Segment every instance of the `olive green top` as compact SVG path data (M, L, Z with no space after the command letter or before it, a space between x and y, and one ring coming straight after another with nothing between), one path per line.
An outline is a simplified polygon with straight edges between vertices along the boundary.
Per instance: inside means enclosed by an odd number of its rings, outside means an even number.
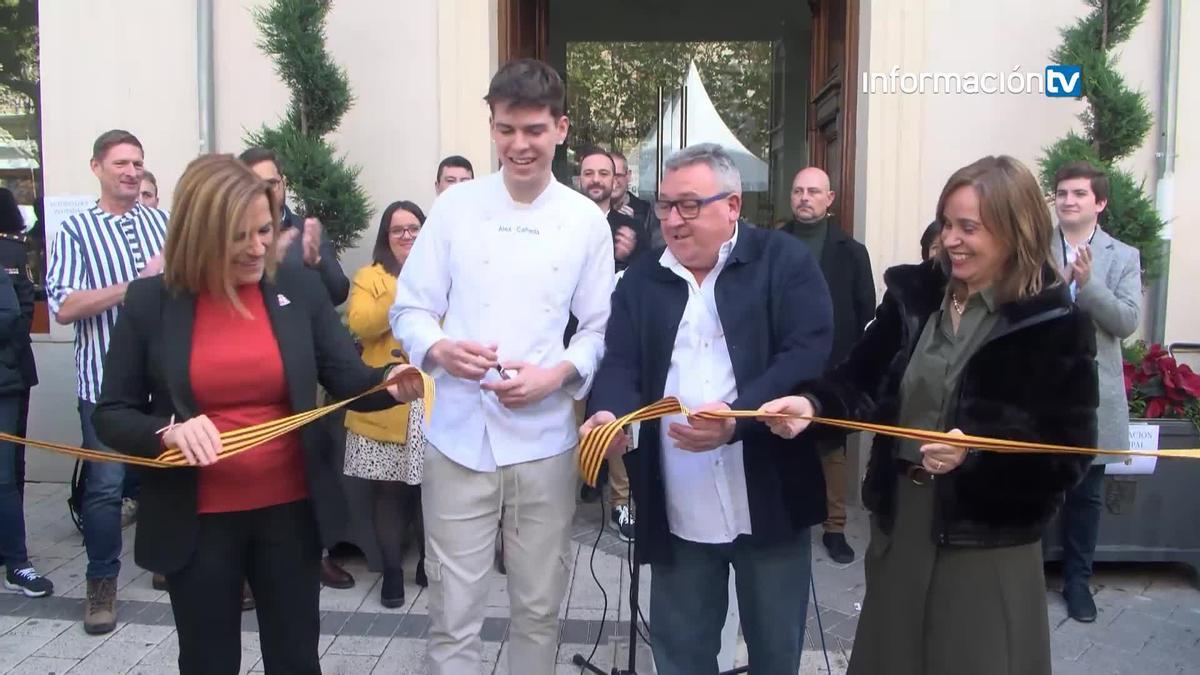
M949 431L947 424L964 367L985 340L998 318L994 292L989 288L968 297L956 334L952 321L953 306L949 289L939 310L929 318L906 369L900 387L901 401L898 426L935 431ZM908 439L899 441L898 459L920 465L923 459L919 449L923 442Z

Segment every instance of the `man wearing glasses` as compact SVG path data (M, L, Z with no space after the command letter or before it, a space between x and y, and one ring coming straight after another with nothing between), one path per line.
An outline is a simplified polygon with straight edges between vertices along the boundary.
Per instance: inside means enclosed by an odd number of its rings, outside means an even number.
M622 152L614 150L609 153L615 165L614 182L612 194L612 206L613 210L634 218L639 224L645 224L651 210L650 203L628 192L629 178L628 160Z
M582 433L666 396L675 396L693 412L728 408L753 410L780 393L793 391L803 381L820 376L832 345L832 307L826 283L814 258L800 242L782 232L739 226L742 179L729 154L716 144L699 144L669 157L654 206L667 247L661 256L644 256L631 265L615 289L602 362L595 380ZM721 632L726 617L728 568L734 567L741 621L753 673L794 673L799 669L810 575L810 527L825 519L825 493L820 462L813 444L782 443L753 419L715 421L675 416L641 425L635 449L625 453L632 439L620 433L609 449L610 456L624 454L638 511L636 533L638 562L652 565L650 614L653 618L653 654L659 675L716 672Z

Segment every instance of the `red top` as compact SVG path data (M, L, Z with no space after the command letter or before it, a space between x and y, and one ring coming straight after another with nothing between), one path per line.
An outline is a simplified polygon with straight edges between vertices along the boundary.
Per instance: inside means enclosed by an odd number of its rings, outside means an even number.
M238 287L239 299L252 318L243 317L226 299L201 294L196 302L190 370L191 383L197 408L212 420L219 431L223 432L292 415L280 352L264 303L260 286L253 284ZM299 434L295 431L267 443L199 470L198 493L198 513L214 513L250 510L297 501L308 497L304 458Z

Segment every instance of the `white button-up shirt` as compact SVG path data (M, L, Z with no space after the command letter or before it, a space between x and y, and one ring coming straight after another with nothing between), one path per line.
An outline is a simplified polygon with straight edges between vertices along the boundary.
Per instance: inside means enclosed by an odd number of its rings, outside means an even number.
M680 450L666 433L671 423L686 424L686 417L677 415L664 418L661 424L661 442L667 514L670 531L681 539L701 543L729 543L741 534L751 534L751 526L741 441L702 453ZM716 283L737 241L736 228L733 237L720 248L717 264L699 285L694 276L667 249L659 262L687 282L688 298L677 333L663 394L676 396L689 408L716 401L731 402L737 398L737 386L723 328L717 310L714 291Z
M415 363L435 377L437 399L425 436L439 451L462 466L479 471L553 456L574 448L579 441L572 398L584 398L603 353L603 341L614 283L612 235L605 217L588 198L553 180L531 204L514 203L499 172L449 189L436 202L399 276L395 301L388 317L394 334ZM535 404L508 410L476 381L452 376L426 356L429 349L442 338L497 344L500 361L520 360L548 368L569 360L581 377ZM578 329L564 350L563 338L570 313L578 318ZM500 379L494 368L485 375L484 382Z

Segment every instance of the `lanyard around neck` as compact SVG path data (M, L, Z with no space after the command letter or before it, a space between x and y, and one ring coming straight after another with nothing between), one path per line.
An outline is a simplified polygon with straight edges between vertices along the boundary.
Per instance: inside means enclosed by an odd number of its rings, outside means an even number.
M1065 270L1069 264L1067 253L1067 244L1064 231L1060 228L1059 232L1062 247L1063 269ZM1099 229L1097 224L1093 229L1093 231L1088 239L1087 244L1090 245Z

